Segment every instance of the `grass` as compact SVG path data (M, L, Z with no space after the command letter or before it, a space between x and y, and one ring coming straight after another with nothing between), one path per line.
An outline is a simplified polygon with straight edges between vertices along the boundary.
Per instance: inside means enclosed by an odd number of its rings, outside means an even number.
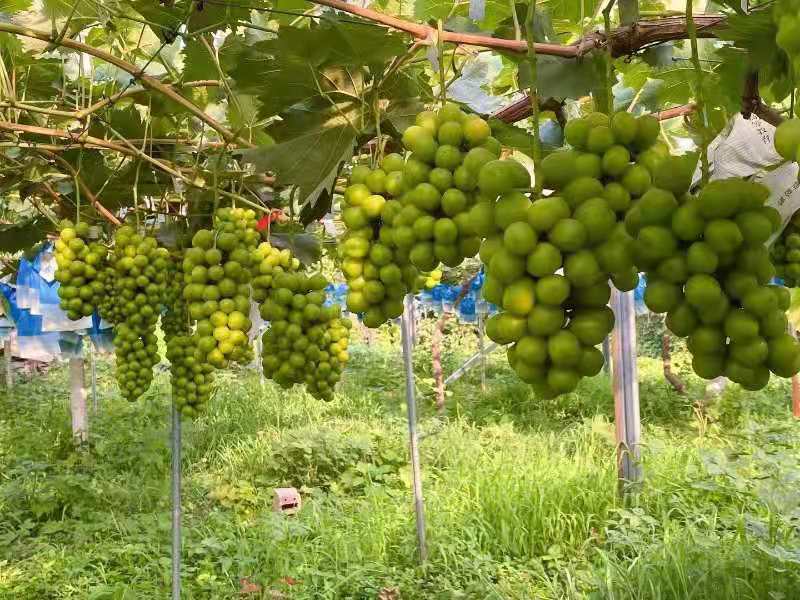
M689 378L690 398L679 397L663 382L658 361L640 359L645 481L636 495L623 503L616 494L612 399L605 376L584 382L578 392L548 403L537 402L508 369L500 352L490 361L485 395L472 373L449 389L447 417L434 415L429 355L419 351L415 362L420 390L423 474L430 560L423 568L417 565L401 366L395 339L386 337L371 347L358 345L336 401L326 405L295 389L286 393L247 370L219 376L219 391L208 414L184 427L184 598L615 599L793 599L800 588L800 497L797 493L800 428L788 415L788 385L776 381L762 394L746 394L732 388L698 419L691 399L701 397L700 381ZM132 405L119 398L108 363L99 364L101 411L91 422L91 447L78 452L72 448L66 409L67 379L63 367L16 387L11 395L0 395L0 599L160 599L169 597L170 531L167 379L162 373L146 397ZM302 489L305 504L299 516L288 518L271 513L272 488L288 484ZM445 371L454 369L475 344L454 331L445 350Z

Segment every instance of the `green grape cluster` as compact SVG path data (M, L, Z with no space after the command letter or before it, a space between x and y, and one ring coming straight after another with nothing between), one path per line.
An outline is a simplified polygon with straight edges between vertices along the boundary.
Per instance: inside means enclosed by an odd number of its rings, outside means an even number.
M500 157L501 145L491 134L491 130L486 121L476 115L467 115L456 105L447 103L437 111L423 111L416 116L415 124L404 131L402 138L403 147L411 153L405 163L397 154L393 161L397 180L402 191L389 213L390 236L398 248L408 251L411 262L421 271L431 272L440 263L455 268L466 258L475 256L479 249L480 240L469 218L470 208L479 200L478 177L482 165Z
M252 361L252 350L249 343L251 282L254 253L260 240L254 211L248 209L234 208L220 208L215 212L213 229L200 229L193 235L191 247L186 249L182 266L184 282L183 296L187 303L190 318L198 323L195 334L198 338L196 342L206 361L217 368L226 368L231 360L243 364Z
M188 313L188 306L183 296L184 285L182 272L183 252L177 252L171 255L169 263L166 288L164 294L164 309L161 316L161 327L168 342L172 337L191 333L191 325Z
M624 217L634 201L651 189L653 174L663 155L653 148L660 130L654 117L636 117L624 112L612 116L594 113L585 118L572 120L565 126L565 137L571 147L551 153L542 162L539 175L544 188L553 194L533 200L513 188L528 187L519 168L511 161L486 162L479 173L479 190L492 201L478 204L470 215L479 234L485 237L479 255L488 269L482 295L503 310L486 322L486 334L499 344L512 344L508 351L509 362L520 378L532 385L537 395L545 399L574 390L582 377L596 375L603 366L603 354L596 348L614 327L614 315L608 307L611 280L619 290L631 290L638 284L638 273L634 265L631 236L625 230Z
M773 142L776 152L783 158L788 161L800 162L800 119L789 119L782 122L776 129Z
M783 279L784 285L788 288L796 288L800 283L800 211L797 211L792 217L779 237L775 240L770 248L770 257L776 268L776 275Z
M192 418L203 412L210 398L212 390L214 368L206 359L206 355L198 346L199 337L186 333L180 333L170 337L167 342L167 357L170 362L171 381L173 400L183 416Z
M766 187L743 179L731 178L707 183L697 195L677 197L668 191L656 188L648 192L631 211L627 225L634 238L636 264L648 275L644 300L651 312L666 313L666 325L675 335L688 338L687 346L693 356L693 369L701 378L712 379L723 375L749 390L759 390L769 382L770 372L782 377L793 376L800 368L800 344L787 333L786 311L790 301L788 289L770 284L776 272L764 243L782 226L778 211L764 205L770 193Z
M402 194L402 158L397 155L387 155L382 162L382 168L371 170L365 166L356 166L353 170L349 184L345 191L342 217L347 230L340 247L341 268L348 284L347 307L351 312L363 313L363 321L366 326L374 328L402 314L404 295L417 288L419 272L411 263L409 252L397 246L390 227L400 203L391 196Z
M160 361L155 333L157 323L164 300L170 265L169 251L159 245L155 237L139 235L131 226L122 226L115 232L113 253L110 258L110 266L113 270L111 284L105 293L114 297L113 307L105 312L115 325L113 341L117 360L116 376L123 394L129 400L135 400L147 390L152 380L152 367Z
M74 225L67 220L61 223L59 236L55 243L55 254L56 266L55 278L60 284L58 291L61 309L65 311L69 319L74 320L90 316L104 299L105 286L101 277L106 262L107 250L103 243L89 240L90 229L88 224L84 222Z
M777 28L775 42L786 54L796 75L800 75L800 1L796 0L776 0L773 10L773 18Z
M302 272L292 273L283 271L273 274L272 288L261 307L261 316L271 324L262 337L263 345L262 366L265 375L287 389L295 384L304 384L308 392L319 399L332 400L335 384L340 380L342 370L349 359L347 351L351 322L341 317L341 311L339 305L325 306L327 279L320 274L309 276Z
M299 270L301 265L300 261L294 257L289 249L281 249L274 247L268 242L261 242L254 252L252 264L253 281L252 279L253 300L261 305L267 298L272 289L275 276L281 273L293 273Z

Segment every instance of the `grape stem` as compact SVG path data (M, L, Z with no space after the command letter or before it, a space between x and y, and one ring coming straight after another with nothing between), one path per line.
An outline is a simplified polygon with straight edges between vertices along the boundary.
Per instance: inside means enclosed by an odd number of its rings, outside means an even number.
M710 174L710 169L708 157L708 150L707 113L703 95L702 87L704 74L701 65L699 57L697 37L697 30L694 22L693 13L693 0L687 0L686 5L686 28L689 36L691 48L691 57L696 80L696 86L695 93L696 97L695 102L696 109L702 120L700 127L701 164L702 182L704 184L708 182Z
M541 156L541 145L539 121L539 101L537 79L537 56L534 27L535 20L536 0L531 0L528 8L525 26L527 49L527 55L530 71L529 98L531 103L533 132L532 141L532 157L534 165L534 188L536 196L540 195L542 188L542 180L540 168Z
M606 112L611 116L614 111L613 86L612 80L613 74L613 52L611 44L606 44L607 54L605 74L606 84ZM606 39L611 39L611 19L610 15L616 0L610 0L608 4L602 11L604 22L604 30Z

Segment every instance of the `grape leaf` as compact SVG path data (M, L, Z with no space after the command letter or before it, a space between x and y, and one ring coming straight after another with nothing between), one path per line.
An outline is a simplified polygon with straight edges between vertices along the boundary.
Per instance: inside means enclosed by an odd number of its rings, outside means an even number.
M270 244L278 248L291 250L292 254L302 263L306 265L312 264L318 261L321 255L321 246L317 237L309 233L289 232L279 232L271 231L269 238Z
M299 189L301 204L314 203L324 190L330 191L341 163L350 159L360 128L350 118L342 105L322 113L317 105L298 108L287 114L285 119L269 131L279 142L271 146L241 151L244 159L255 164L256 168L275 173L277 186L297 185Z
M562 99L568 98L575 99L588 95L591 91L597 78L595 59L590 57L579 60L550 56L538 55L537 60L537 74L538 90L541 96ZM531 79L530 72L530 67L527 61L519 63L519 85L524 88L529 87Z
M45 238L47 231L53 229L53 224L46 217L35 216L15 223L7 224L0 224L0 252L13 254L31 247L32 246Z
M186 44L182 52L184 60L183 77L185 81L199 80L217 77L217 69L214 61L205 45L199 40L192 38Z
M34 0L0 0L0 13L4 13L10 15L16 12L29 10Z

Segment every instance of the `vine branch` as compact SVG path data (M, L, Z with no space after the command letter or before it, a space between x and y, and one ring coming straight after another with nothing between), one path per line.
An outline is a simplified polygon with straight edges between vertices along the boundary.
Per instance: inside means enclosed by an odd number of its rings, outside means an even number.
M156 91L185 108L193 115L219 133L222 138L227 141L237 141L249 147L255 147L249 141L239 139L223 125L207 114L195 104L175 91L172 87L163 83L156 78L146 74L137 66L101 49L67 38L59 39L58 35L42 31L19 26L8 23L0 23L0 31L20 36L32 38L62 46L88 54L115 66L128 73L136 79L142 82L144 87Z

